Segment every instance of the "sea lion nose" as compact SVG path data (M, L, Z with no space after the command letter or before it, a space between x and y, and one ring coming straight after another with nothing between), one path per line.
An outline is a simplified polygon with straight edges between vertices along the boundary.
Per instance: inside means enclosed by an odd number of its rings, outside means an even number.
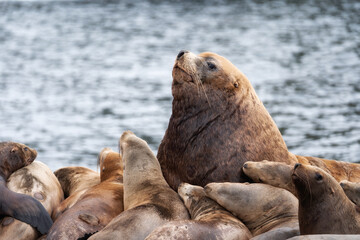
M294 166L294 170L301 165L300 163L296 163Z
M243 166L243 168L247 169L248 165L246 162Z
M178 61L184 54L190 52L186 50L182 50L178 53L177 58Z

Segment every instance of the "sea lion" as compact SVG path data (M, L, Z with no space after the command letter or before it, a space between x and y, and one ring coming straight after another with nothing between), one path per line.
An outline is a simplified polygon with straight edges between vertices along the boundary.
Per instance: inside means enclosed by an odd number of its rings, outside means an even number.
M88 189L100 183L100 174L88 168L82 167L63 167L54 172L57 177L63 189L64 193L66 199L54 210L52 215L52 219L55 220L65 211L73 206Z
M0 147L0 215L10 216L23 222L25 222L36 228L41 234L47 233L53 223L48 213L44 207L39 201L32 197L24 194L13 192L6 187L6 181L11 174L17 170L32 163L35 159L37 155L37 151L23 144L11 142L1 142Z
M87 189L100 183L100 174L88 168L82 167L65 167L59 169L54 172L55 175L58 179L63 189L64 193L64 197L66 198L72 195L76 192L83 191L81 190Z
M337 181L328 173L318 167L297 163L294 167L292 178L294 184L296 188L297 194L299 201L299 219L300 231L302 235L311 234L360 234L360 215L355 204L350 201L347 197Z
M35 160L34 162L12 173L8 179L7 186L10 190L19 193L28 195L33 197L39 201L50 215L56 206L58 206L63 199L63 193L60 184L50 168L41 162ZM4 218L0 227L0 235L2 240L11 240L15 239L20 240L26 240L37 239L39 235L38 231L26 223L9 217Z
M270 115L256 94L254 89L245 75L238 70L229 60L216 54L207 52L196 55L187 51L181 51L177 56L173 70L172 94L173 96L172 113L167 130L159 147L157 156L161 165L164 176L170 186L174 189L182 182L203 186L210 182L243 182L248 180L245 175L241 173L241 168L246 161L260 161L266 159L270 161L280 161L289 164L298 162L296 156L289 152L280 132Z
M120 214L115 218L101 231L93 235L88 239L99 239L103 240L108 239L143 239L151 233L156 228L170 221L175 220L189 219L188 211L175 191L171 189L165 180L162 174L160 164L146 142L138 137L130 131L125 131L120 138L120 147L124 163L124 205L125 211Z
M352 182L345 180L344 180L340 182L340 185L343 189L348 198L354 203L358 206L360 207L360 183L358 182Z
M238 219L214 201L207 197L202 187L191 185L183 182L179 187L178 192L189 212L192 220L183 220L170 222L154 230L145 240L176 239L185 239L189 240L194 239L194 240L201 239L225 239L229 240L231 239L242 240L250 239L252 236L247 227Z
M100 174L101 183L90 188L85 192L73 206L60 215L50 230L47 236L47 239L55 240L59 239L68 240L86 237L100 230L105 226L116 216L123 211L123 169L121 155L117 152L115 152L108 148L104 148L99 154Z
M243 166L243 172L251 179L255 182L260 183L265 183L277 187L283 188L291 192L296 196L297 192L296 193L295 187L292 180L293 165L289 165L281 162L272 162L265 160L260 162L247 161ZM300 158L300 162L307 165L316 166L322 169L330 174L338 181L343 180L344 187L347 181L342 179L347 179L356 180L358 176L358 173L360 173L359 164L350 163L332 160L322 159L309 157L305 160ZM355 198L356 195L351 195L349 192L348 197L352 200L356 201ZM349 195L354 196L353 200Z
M355 234L349 235L351 234L347 235L326 234L320 235L322 234L317 234L315 235L305 235L293 237L288 239L289 240L356 240L360 239L360 235Z
M254 236L256 236L266 232L270 235L270 231L281 232L300 233L295 230L299 230L298 217L298 201L296 197L288 191L268 185L259 183L250 184L248 183L210 183L205 186L205 191L207 195L236 216L246 225Z
M257 183L263 183L268 184L272 186L282 188L288 190L296 196L296 192L294 184L292 183L292 179L291 177L293 169L293 165L289 165L284 163L278 162L272 162L265 160L259 162L247 161L243 166L243 172L252 180Z
M339 182L343 180L347 180L353 182L360 182L360 164L334 160L325 159L314 157L306 156L302 156L296 155L297 159L298 159L298 163L314 166L318 167L329 173Z

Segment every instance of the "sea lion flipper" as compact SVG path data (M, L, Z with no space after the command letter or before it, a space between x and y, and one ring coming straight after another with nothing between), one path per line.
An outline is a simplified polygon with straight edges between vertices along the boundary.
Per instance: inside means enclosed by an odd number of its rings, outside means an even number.
M46 234L49 230L53 223L48 213L45 209L41 203L32 197L27 195L13 192L7 189L6 193L7 197L7 201L2 201L2 210L3 214L8 215L17 219L21 221L29 224L34 227L42 234Z

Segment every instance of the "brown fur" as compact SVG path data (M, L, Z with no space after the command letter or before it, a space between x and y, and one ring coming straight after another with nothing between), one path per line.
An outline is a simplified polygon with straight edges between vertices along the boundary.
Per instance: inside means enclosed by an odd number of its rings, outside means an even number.
M333 176L338 182L342 181L343 180L347 180L353 182L360 182L360 164L333 160L323 159L322 158L310 157L296 156L298 160L298 162L304 164L309 165L316 166L322 169Z
M284 163L278 162L270 162L266 160L259 162L255 162L249 161L243 165L243 169L244 173L255 182L269 184L273 186L283 188L291 192L296 196L297 192L296 193L295 187L291 179L293 169L293 165L288 165ZM358 177L360 177L360 168L359 164L343 162L339 161L323 159L311 157L305 157L297 156L299 160L302 164L316 166L322 169L330 174L338 181L345 181L349 179L359 181Z
M52 225L52 221L48 213L44 207L39 201L32 197L27 195L13 192L6 187L6 181L13 172L32 163L35 159L37 155L36 151L23 144L11 142L2 142L0 145L0 197L0 215L10 216L27 223L36 228L43 234L47 232ZM24 185L30 186L31 182L24 181ZM32 178L28 179L32 181Z
M87 189L100 183L100 177L98 173L88 168L82 167L66 167L58 169L54 173L56 177L57 177L63 189L65 198L69 197L70 196L74 193L82 190Z
M91 239L143 239L153 230L169 221L174 220L188 219L189 217L186 208L181 201L177 193L171 189L165 180L162 175L160 166L158 161L145 141L137 137L132 132L128 131L123 133L120 139L120 147L124 163L124 205L125 211L115 218L101 231L90 238Z
M7 185L9 190L31 196L37 199L45 208L48 213L51 214L55 207L58 206L63 199L63 192L57 179L51 170L44 164L35 160L33 163L16 171L9 177ZM38 231L26 223L16 220L7 225L9 219L5 218L3 222L0 226L0 235L2 240L11 240L15 239L22 240L26 240L37 239L39 234Z
M298 201L294 195L283 189L276 188L269 185L257 183L252 184L244 183L211 183L205 186L205 191L208 196L217 202L226 209L231 212L243 222L247 226L254 236L256 236L269 231L276 231L282 228L297 230L299 229L297 211L298 213Z
M247 180L241 172L242 165L247 161L259 161L266 159L273 161L281 161L289 164L297 162L296 156L288 152L287 147L276 125L255 92L248 79L227 59L213 53L203 53L197 56L188 52L175 62L173 72L172 95L173 93L172 113L167 130L158 150L158 157L165 178L174 190L182 182L203 186L210 182L242 182ZM206 62L211 62L217 66L216 70L210 70Z
M344 180L340 182L340 185L343 189L348 198L354 203L358 206L360 207L360 183L358 182L352 182L345 180Z
M302 235L307 234L360 234L360 216L357 210L356 205L349 200L336 180L329 174L323 170L317 167L301 164L296 164L293 173L292 178L295 185L299 201L299 219L300 231Z
M227 240L234 239L241 240L250 239L252 236L250 232L244 224L238 219L214 201L207 197L202 187L192 185L184 183L179 186L178 192L188 210L189 210L192 220L172 221L154 230L145 240L170 239L229 239Z
M122 160L120 155L110 149L105 149L99 154L101 172L100 173L101 183L89 188L72 207L67 210L58 218L49 232L47 239L57 240L58 239L77 239L101 230L104 227L116 216L123 211L123 173Z
M271 185L275 187L279 187L288 190L296 196L296 192L295 187L291 180L292 171L293 169L293 165L289 165L284 163L278 162L272 162L265 160L259 162L247 161L243 166L243 172L252 180L257 183L263 183Z

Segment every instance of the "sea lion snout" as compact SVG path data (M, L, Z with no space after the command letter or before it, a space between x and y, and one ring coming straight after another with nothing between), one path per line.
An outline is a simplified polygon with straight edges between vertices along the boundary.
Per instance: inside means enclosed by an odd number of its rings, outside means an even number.
M182 50L178 53L177 58L178 61L184 54L190 52L186 50Z

